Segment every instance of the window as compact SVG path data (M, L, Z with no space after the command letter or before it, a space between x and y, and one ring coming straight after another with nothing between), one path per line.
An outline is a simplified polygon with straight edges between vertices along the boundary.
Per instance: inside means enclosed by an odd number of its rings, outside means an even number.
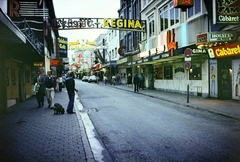
M115 58L117 58L117 48L115 48Z
M114 60L114 48L112 51L112 57Z
M170 5L170 26L174 26L172 25L179 23L180 20L179 15L179 9L178 8L174 8L173 2L171 2Z
M131 51L132 49L132 38L131 34L128 34L128 51Z
M178 8L174 8L173 2L170 3L159 10L160 18L160 31L161 31L165 30L171 26L172 26L180 22L180 15L179 17L180 10ZM169 11L168 9L169 7Z
M173 76L172 67L164 67L164 78L167 79L173 79Z
M194 0L194 6L188 9L188 18L189 18L201 12L201 0Z
M155 67L155 78L158 79L163 79L163 70L162 66L158 66L160 67Z
M149 37L153 36L154 34L154 15L152 15L148 18L149 26Z
M202 79L201 70L201 64L199 63L194 63L190 66L192 67L189 69L189 80L201 80Z
M168 28L168 9L167 11L168 6L163 7L165 8L160 9L160 31L162 31Z

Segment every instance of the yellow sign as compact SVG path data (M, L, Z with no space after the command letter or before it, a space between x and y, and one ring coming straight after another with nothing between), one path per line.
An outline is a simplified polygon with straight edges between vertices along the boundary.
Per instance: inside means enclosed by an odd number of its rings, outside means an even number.
M136 29L142 29L142 26L139 20L123 19L112 19L104 18L104 27L120 28Z

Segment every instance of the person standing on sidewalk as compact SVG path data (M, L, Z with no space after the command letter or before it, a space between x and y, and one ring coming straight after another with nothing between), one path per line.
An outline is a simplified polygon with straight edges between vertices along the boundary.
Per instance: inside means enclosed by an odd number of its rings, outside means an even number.
M42 73L41 71L37 71L37 76L34 77L34 86L36 83L39 87L37 91L36 92L36 98L38 103L38 107L37 108L43 107L44 103L45 87L45 79L44 75L40 74Z
M75 89L75 85L74 74L73 72L70 72L69 76L66 80L66 87L68 94L69 98L69 102L67 108L67 113L72 114L76 113L74 111L73 113L74 102L75 92L77 92L79 91Z
M51 71L47 71L47 75L45 79L46 91L46 95L48 103L48 107L52 109L53 109L54 103L55 92L56 84L56 77L52 76L52 72Z
M139 87L139 78L135 72L133 80L134 88L134 92L138 91L136 92L138 92L139 90L138 85Z
M143 75L143 73L141 73L139 77L139 90L141 87L143 91L144 88L144 83L145 79Z

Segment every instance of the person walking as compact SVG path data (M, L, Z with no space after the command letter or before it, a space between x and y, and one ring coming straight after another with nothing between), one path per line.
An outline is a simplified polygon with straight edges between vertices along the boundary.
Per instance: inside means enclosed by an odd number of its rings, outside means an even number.
M54 103L55 92L56 84L56 77L52 75L52 72L51 71L47 71L47 75L45 79L46 93L46 95L48 103L48 107L52 109L53 109Z
M75 85L74 74L73 72L70 72L69 76L66 80L66 87L68 94L69 98L69 102L67 108L67 113L72 114L76 113L73 111L74 103L75 92L79 92L77 91L79 90L75 89Z
M143 91L144 88L144 85L145 79L143 75L143 73L141 73L139 77L139 90L141 87Z
M132 77L130 73L129 73L127 77L127 86L131 86L130 85L132 86Z
M104 82L105 86L107 84L107 80L108 80L106 75L105 74L103 78Z
M57 79L57 83L58 91L61 92L62 90L62 76L60 75Z
M139 86L138 88L139 84L139 78L135 72L133 80L134 88L134 92L138 92L139 90Z
M45 87L45 80L44 75L41 74L41 71L37 71L37 75L34 78L34 85L38 87L39 88L35 89L36 93L36 98L38 103L38 107L37 108L43 107L44 103Z

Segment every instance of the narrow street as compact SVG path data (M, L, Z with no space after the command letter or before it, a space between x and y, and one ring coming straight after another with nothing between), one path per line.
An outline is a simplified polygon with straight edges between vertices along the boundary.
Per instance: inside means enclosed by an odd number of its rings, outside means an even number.
M195 109L144 95L114 88L110 85L106 86L101 83L97 84L84 82L77 80L76 85L79 90L79 98L83 107L82 114L87 114L92 122L100 138L113 160L117 162L130 161L219 161L240 161L240 124L239 120L226 117L206 111Z

